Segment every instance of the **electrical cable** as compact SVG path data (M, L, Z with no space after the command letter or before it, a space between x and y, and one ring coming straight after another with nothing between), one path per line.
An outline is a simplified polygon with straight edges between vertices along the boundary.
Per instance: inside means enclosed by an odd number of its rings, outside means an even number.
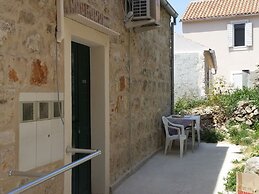
M58 106L59 116L64 127L64 120L62 116L62 102L60 101L60 97L59 93L60 94L58 74L58 48L57 33L57 26L56 28L56 42L55 46L56 44L55 60L55 66L56 82L57 96L58 102Z
M132 171L133 164L132 163L132 127L131 123L132 119L131 110L132 112L131 107L131 51L132 53L131 48L132 33L132 29L130 29L129 32L129 46L128 50L129 54L128 64L129 78L129 155L130 167L130 171Z

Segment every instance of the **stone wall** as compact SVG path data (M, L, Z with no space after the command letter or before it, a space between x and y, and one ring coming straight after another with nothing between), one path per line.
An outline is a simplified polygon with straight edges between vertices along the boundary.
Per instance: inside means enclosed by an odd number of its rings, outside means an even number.
M161 12L161 28L146 32L139 33L131 32L124 27L124 3L120 0L83 0L105 17L105 25L120 33L120 37L111 37L110 46L110 160L110 184L114 183L141 161L161 147L163 142L163 131L161 123L161 116L170 112L170 85L170 17L163 8ZM9 169L17 169L18 165L19 103L19 92L56 92L56 43L55 39L56 13L55 1L51 0L0 0L0 99L0 193L4 193L13 188L25 183L30 179L6 176ZM27 193L40 193L62 193L63 176L61 176ZM57 60L59 87L62 92L63 90L63 44L57 44ZM43 167L38 171L49 171L63 164L62 160L54 164Z
M170 29L169 25L170 19L169 15L162 8L161 13L161 28L145 32L139 33L131 32L124 27L123 20L123 9L115 9L109 14L110 18L111 28L119 32L122 36L111 39L110 62L110 114L111 118L110 125L111 136L110 168L111 184L116 182L142 160L162 146L162 133L161 116L170 112L170 53ZM119 6L123 7L123 3L118 3Z
M19 125L19 111L20 113L19 94L22 92L52 92L56 91L56 65L56 43L55 39L56 13L55 1L51 0L0 0L0 91L0 193L6 193L11 189L28 181L28 178L8 177L8 171L12 169L17 169L18 165ZM45 187L40 193L62 193L62 187L58 187L51 181L45 184ZM59 53L58 58L59 78L63 78L63 67L59 65L63 63L60 55L63 51L62 45L58 45L58 49ZM50 165L39 170L44 171L48 171L54 167ZM64 164L60 162L54 165L55 168ZM56 179L62 184L62 177ZM60 89L63 89L63 83L60 83ZM48 191L51 186L52 192Z
M161 7L161 28L141 33L136 33L125 28L124 21L124 1L118 0L94 0L79 0L79 2L84 2L88 4L104 15L105 19L104 25L120 33L120 37L111 37L110 46L110 128L110 181L111 185L117 181L137 164L162 146L163 131L161 123L161 116L170 112L171 96L170 89L171 85L170 72L170 17L165 10Z

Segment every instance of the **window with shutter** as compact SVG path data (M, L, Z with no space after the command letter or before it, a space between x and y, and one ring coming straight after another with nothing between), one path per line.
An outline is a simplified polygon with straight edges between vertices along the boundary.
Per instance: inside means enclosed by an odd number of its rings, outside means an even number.
M228 39L228 46L231 48L237 48L241 47L242 48L252 46L253 42L253 38L252 33L253 29L252 28L252 23L248 22L247 20L242 20L244 21L238 21L232 22L232 23L227 25Z

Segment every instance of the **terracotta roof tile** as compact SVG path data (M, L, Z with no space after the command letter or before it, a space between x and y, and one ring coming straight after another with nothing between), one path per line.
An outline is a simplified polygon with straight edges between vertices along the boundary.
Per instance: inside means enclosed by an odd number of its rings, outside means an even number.
M211 19L225 17L231 17L239 15L259 15L259 0L201 0L199 1L194 1L190 3L182 19L183 22L199 20L207 19Z

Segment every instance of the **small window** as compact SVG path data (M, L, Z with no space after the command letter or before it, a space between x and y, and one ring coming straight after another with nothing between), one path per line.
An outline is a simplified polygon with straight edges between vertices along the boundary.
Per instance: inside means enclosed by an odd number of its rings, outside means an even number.
M62 116L63 110L62 102L54 102L53 111L53 117L56 118Z
M242 24L234 24L234 46L236 47L241 46L245 46L245 25L244 23Z
M246 20L244 21L234 21L230 24L227 25L228 43L229 48L233 48L233 50L237 50L242 49L240 50L246 49L253 46L253 30L252 23Z
M47 102L39 102L39 119L48 119L49 117L49 103Z
M27 121L33 121L34 119L34 103L30 102L28 103L22 103L22 121L26 122Z

